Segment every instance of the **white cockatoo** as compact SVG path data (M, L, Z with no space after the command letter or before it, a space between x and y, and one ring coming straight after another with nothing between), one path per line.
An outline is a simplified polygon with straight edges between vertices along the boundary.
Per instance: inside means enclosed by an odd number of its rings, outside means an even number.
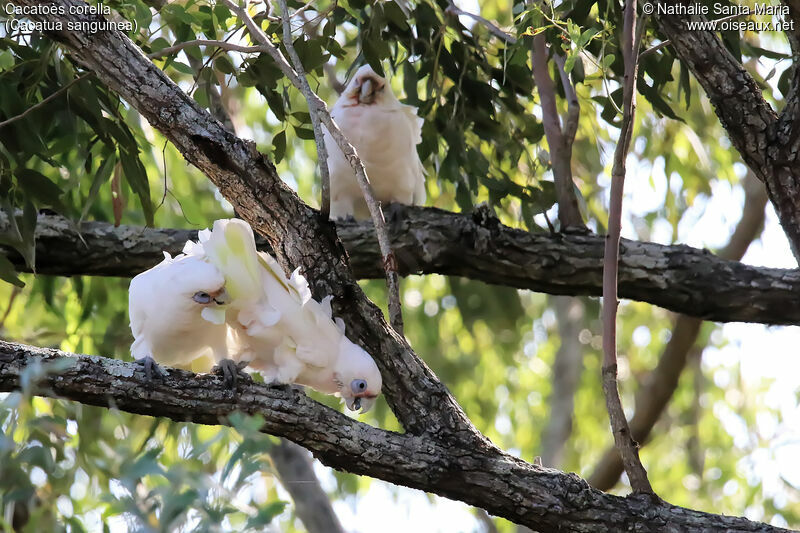
M394 202L411 205L418 205L425 202L426 196L423 167L416 150L416 145L420 143L423 120L417 114L417 108L399 102L386 79L377 75L369 65L363 65L356 73L331 110L331 116L356 150L364 165L377 200L384 204ZM329 154L328 163L330 173L331 217L338 218L353 216L358 219L368 219L370 215L353 170L329 132L325 128L324 141Z
M131 350L133 357L143 364L149 382L153 372L161 373L155 362L170 366L187 367L198 358L209 355L218 361L225 359L228 353L228 328L220 311L227 302L224 277L218 269L201 257L182 254L173 258L165 252L163 261L154 267L133 277L129 289L129 309L130 325L134 338Z
M257 251L251 227L243 219L216 220L210 234L202 233L200 242L191 253L202 253L225 277L230 303L225 310L227 322L234 333L238 353L232 355L234 360L246 362L254 369L262 372L267 382L287 384L294 383L309 386L321 392L341 396L349 409L366 411L371 408L382 387L381 375L371 356L344 335L344 323L339 319L333 320L329 296L320 303L312 298L307 282L297 268L288 279L273 256Z

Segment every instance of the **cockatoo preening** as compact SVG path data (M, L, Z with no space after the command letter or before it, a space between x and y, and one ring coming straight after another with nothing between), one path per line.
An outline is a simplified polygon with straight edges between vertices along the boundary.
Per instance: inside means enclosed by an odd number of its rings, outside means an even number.
M312 298L306 279L296 269L288 279L275 259L267 254L256 250L252 228L241 219L217 220L210 234L203 234L200 242L192 253L201 253L223 274L231 301L226 310L227 322L233 331L238 350L233 359L248 362L252 368L261 371L268 382L307 385L321 392L342 396L349 409L366 411L371 408L381 390L382 382L380 372L369 354L345 337L343 321L332 319L330 296L320 303Z
M384 204L394 202L412 205L423 204L426 198L423 167L416 150L416 145L420 143L423 120L416 114L417 108L399 103L386 79L377 75L368 64L359 69L331 110L332 117L349 141L354 146L364 165L377 200ZM324 133L324 142L329 154L328 163L330 173L331 217L338 218L353 216L358 219L368 219L370 215L353 170L327 129Z
M201 257L180 255L173 258L165 252L165 259L153 268L139 274L132 279L129 290L129 308L130 324L134 339L131 349L132 356L144 365L148 382L154 372L161 373L155 362L171 366L188 366L194 360L205 355L212 355L217 362L226 358L228 351L228 327L219 311L227 302L228 297L224 289L225 279L218 269Z

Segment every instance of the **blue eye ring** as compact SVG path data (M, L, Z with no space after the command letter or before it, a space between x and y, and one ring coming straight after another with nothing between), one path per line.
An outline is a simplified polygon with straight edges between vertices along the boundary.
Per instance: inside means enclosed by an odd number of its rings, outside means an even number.
M212 296L207 293L203 291L197 291L191 298L196 302L202 304L209 304L212 300Z
M362 379L356 379L351 382L351 389L354 394L360 394L366 392L367 388L367 382Z

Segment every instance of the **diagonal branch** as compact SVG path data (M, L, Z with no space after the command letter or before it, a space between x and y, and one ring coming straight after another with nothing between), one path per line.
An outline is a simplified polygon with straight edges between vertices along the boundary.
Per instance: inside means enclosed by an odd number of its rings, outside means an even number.
M227 423L227 416L236 411L260 415L265 419L262 431L289 439L309 449L322 463L335 468L438 494L484 508L490 513L530 527L542 533L570 531L581 533L663 531L666 523L675 531L712 533L728 531L773 533L787 530L741 518L703 513L640 497L623 498L597 491L575 475L535 466L493 448L475 447L470 439L443 443L431 438L400 434L371 427L314 401L297 389L289 387L271 387L254 383L245 384L234 398L218 376L212 374L198 375L170 368L164 380L148 385L140 366L108 358L73 354L0 341L0 392L18 391L26 366L36 364L46 367L58 361L72 364L57 375L48 375L34 394L106 407L111 406L130 413L166 417L178 421L215 425Z
M320 171L321 187L321 213L324 219L329 218L330 208L330 177L328 163L328 153L326 148L320 120L320 109L316 106L317 101L307 79L305 69L299 56L293 45L291 25L290 21L291 17L286 0L278 0L282 10L281 17L283 29L283 42L301 84L300 88L308 104L310 117L314 134ZM307 8L310 4L309 2L303 9ZM402 328L397 331L402 332Z
M654 494L638 454L638 444L633 440L621 402L618 388L617 367L616 318L618 304L617 297L617 281L623 193L626 170L626 160L631 141L635 115L635 98L639 43L635 39L636 15L636 0L626 0L622 35L620 45L624 59L623 114L613 163L608 226L609 233L606 237L604 260L602 317L603 327L603 345L602 384L614 440L634 492L648 494Z
M599 296L602 291L603 236L594 235L556 235L531 233L500 225L487 226L472 216L447 212L433 208L405 207L389 229L401 274L438 274L460 276L489 283L553 294ZM800 300L794 296L800 291L800 271L749 266L735 261L721 259L705 250L679 245L670 246L622 239L618 290L621 297L650 303L672 311L719 322L754 322L775 325L800 325ZM57 215L39 214L36 230L37 273L45 275L90 275L132 277L163 260L162 251L179 254L186 240L197 240L197 231L119 226L104 222L84 222L77 225ZM384 277L380 253L371 222L339 221L337 232L347 250L354 273L360 279ZM3 249L18 271L29 272L22 257L11 249ZM259 248L274 253L264 239L259 239ZM715 298L708 298L709 287L714 291ZM0 218L0 233L5 223Z
M689 68L704 89L729 137L745 162L765 185L796 259L800 260L800 141L800 91L792 89L780 118L763 97L760 87L714 32L705 30L687 31L687 24L705 20L701 17L664 15L659 7L673 4L666 0L658 0L655 12L658 25L679 57ZM800 69L794 68L792 87L800 87Z
M59 29L46 34L70 49L74 57L125 100L173 143L189 162L204 172L242 217L267 239L278 260L287 272L300 266L309 280L313 295L318 299L332 294L334 311L347 325L347 335L374 357L383 377L383 391L390 406L408 432L435 435L445 439L458 435L471 437L476 448L494 449L493 445L475 429L448 390L385 321L379 308L368 300L353 277L343 249L332 224L322 222L317 211L304 204L278 177L274 167L255 147L254 143L240 140L204 111L158 68L145 58L141 51L122 32L110 31L91 33L70 28L84 28L104 18L86 13L80 0L59 0L67 14L30 15L33 20L48 22ZM19 5L38 5L37 0L14 0Z

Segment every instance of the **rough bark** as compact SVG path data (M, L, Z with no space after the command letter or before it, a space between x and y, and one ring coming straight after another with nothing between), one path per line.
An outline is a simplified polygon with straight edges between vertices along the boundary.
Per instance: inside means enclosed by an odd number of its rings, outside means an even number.
M92 21L103 23L103 16L77 13L85 11L80 0L60 0L56 2L40 2L36 0L14 0L19 5L55 4L64 6L66 14L31 15L32 20L46 22L55 29L45 34L69 49L76 61L95 73L98 79L121 96L174 144L188 162L200 169L219 189L221 193L236 209L238 214L269 242L276 257L287 272L299 266L310 282L312 294L319 299L331 294L333 310L348 325L347 335L374 357L383 377L383 392L394 413L408 431L448 439L458 435L469 436L477 447L495 448L488 440L476 431L452 395L410 348L406 341L388 326L379 308L368 300L353 277L334 225L321 219L318 212L305 204L280 180L272 163L256 150L255 143L238 138L202 109L142 53L126 35L116 31L87 32L82 29Z
M681 315L676 318L669 341L660 356L657 366L643 382L635 397L635 412L630 421L631 434L636 441L644 444L650 437L651 431L661 416L678 386L680 377L687 363L690 351L694 347L702 325L700 319ZM745 190L745 202L741 218L728 243L719 255L727 259L740 259L754 239L758 237L763 227L767 197L765 190L751 173L743 183ZM613 446L608 448L588 479L591 485L601 490L609 490L617 483L623 471L623 467L618 454Z
M504 226L495 220L426 208L392 206L389 227L391 239L402 275L439 273L552 294L599 296L601 291L603 236L534 234ZM741 321L778 325L800 324L800 300L794 296L800 291L800 271L754 267L718 257L707 251L682 245L668 246L622 239L619 278L619 295L624 298L651 303L672 311L719 322ZM176 255L188 239L196 239L197 231L123 226L116 228L106 222L85 222L78 227L55 215L40 215L37 230L37 273L51 275L96 275L130 277L163 260L162 249ZM338 234L349 253L350 263L356 276L363 279L383 277L380 255L370 222L340 222L337 227ZM26 271L22 257L8 250L10 259L19 270ZM272 251L261 238L262 249Z
M704 89L729 137L745 162L766 186L771 202L775 208L782 226L791 244L795 257L800 259L800 166L798 159L800 152L800 93L797 89L800 84L800 69L794 68L789 96L780 117L765 100L757 83L725 47L719 37L712 31L686 31L686 23L703 17L659 15L656 8L656 19L660 28L681 60L687 65ZM658 4L670 5L671 1L659 0Z
M310 450L322 463L335 468L438 494L484 508L490 513L528 526L539 532L711 532L721 531L774 532L786 530L746 519L693 511L641 496L619 497L595 490L577 476L530 464L494 448L474 446L473 439L461 437L446 443L426 437L400 434L371 427L314 401L297 389L285 386L273 387L255 383L243 384L235 398L220 377L212 374L196 375L186 371L167 369L167 377L148 386L140 366L108 358L74 354L0 341L0 392L18 390L24 368L32 364L47 365L66 359L73 364L62 372L46 376L35 390L35 394L72 400L91 405L110 406L132 413L212 425L225 424L227 416L236 411L261 415L265 420L263 431L287 438Z

